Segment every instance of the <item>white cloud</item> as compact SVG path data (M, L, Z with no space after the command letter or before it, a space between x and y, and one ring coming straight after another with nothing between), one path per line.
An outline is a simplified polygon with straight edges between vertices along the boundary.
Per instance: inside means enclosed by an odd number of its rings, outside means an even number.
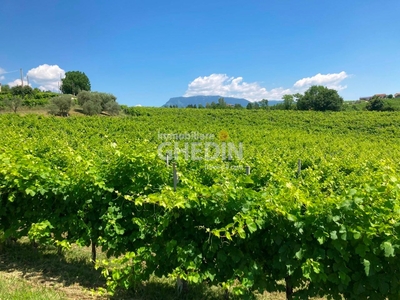
M304 78L299 80L290 88L285 88L281 87L268 90L260 85L256 82L250 83L244 82L242 77L229 77L225 74L212 74L209 76L199 77L189 83L188 88L184 96L207 95L216 95L226 97L233 97L244 98L253 101L258 101L262 99L282 99L283 95L303 92L313 85L323 85L333 89L340 90L345 89L347 86L340 85L341 82L349 76L345 72L341 72L334 74L325 74L327 75L318 74L312 77Z
M27 72L27 76L30 78L28 79L32 81L36 84L39 85L39 89L45 90L58 91L59 89L60 78L64 78L66 72L57 65L52 65L44 64L32 69Z
M0 76L0 80L4 80L5 78L5 76Z
M44 85L41 85L37 88L43 91L48 91L59 92L60 88L59 90L59 83L57 82L51 82L53 83L49 83Z
M21 85L21 79L17 79L13 81L8 83L9 86L12 87L16 86ZM24 86L29 85L27 84L29 83L25 80L23 80L23 82ZM30 87L32 85L30 84L29 84Z
M211 74L210 76L198 77L188 85L188 88L184 96L205 95L217 95L227 97L231 97L244 98L253 101L257 101L263 99L275 99L280 98L283 94L291 92L282 88L273 89L269 91L259 85L257 82L251 83L244 82L242 77L229 77L225 74Z
M347 73L343 71L339 73L327 74L324 75L319 73L313 77L309 77L298 80L294 85L294 88L303 89L308 88L313 85L322 85L332 89L338 90L339 91L344 89L348 87L340 85L341 81L342 81L348 77Z

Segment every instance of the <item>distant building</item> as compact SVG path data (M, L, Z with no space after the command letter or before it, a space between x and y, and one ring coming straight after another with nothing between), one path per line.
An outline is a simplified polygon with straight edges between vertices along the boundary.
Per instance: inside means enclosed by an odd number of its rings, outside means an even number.
M375 94L374 97L376 96L377 97L381 98L385 98L388 96L385 94Z
M0 82L0 93L1 91L2 86Z
M394 98L400 98L400 93L396 93L395 95L394 93ZM1 85L0 87L1 89Z
M368 101L373 97L360 97L359 100L362 101Z

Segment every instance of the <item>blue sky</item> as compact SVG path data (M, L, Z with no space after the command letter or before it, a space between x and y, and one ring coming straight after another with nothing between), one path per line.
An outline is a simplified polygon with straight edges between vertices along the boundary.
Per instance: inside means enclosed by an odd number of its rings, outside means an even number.
M34 87L57 90L59 78L67 71L83 71L89 77L93 90L112 93L117 96L118 103L130 105L162 106L170 97L196 95L214 95L243 97L250 100L279 99L285 93L304 92L310 85L320 84L337 89L345 101L380 93L394 94L400 92L400 0L356 0L346 1L296 0L244 1L232 0L176 1L149 0L145 1L128 0L101 1L53 0L2 0L0 12L0 83L5 84L18 84L20 67L28 75L30 84Z

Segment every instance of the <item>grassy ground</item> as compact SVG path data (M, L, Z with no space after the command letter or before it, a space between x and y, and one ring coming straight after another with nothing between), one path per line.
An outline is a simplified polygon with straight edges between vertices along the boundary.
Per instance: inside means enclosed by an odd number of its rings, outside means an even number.
M94 299L90 290L97 290L104 285L104 281L99 271L94 270L93 266L90 262L90 254L88 249L76 247L64 254L59 255L56 248L34 248L31 244L26 241L21 241L3 247L3 251L0 255L0 299ZM14 286L21 286L21 289L14 289ZM23 292L20 297L21 290Z
M30 282L28 280L22 279L18 275L13 274L0 273L0 299L5 300L11 300L34 299L40 300L55 299L67 299L65 293L56 290L51 288L48 288L43 285Z
M148 282L138 285L135 291L121 291L112 297L100 293L105 287L105 281L101 275L99 270L95 270L90 260L90 249L74 246L71 250L59 255L56 248L48 247L42 247L34 248L26 239L2 247L0 254L0 300L17 300L28 299L32 300L53 299L113 299L134 299L138 300L151 299L160 299L164 300L183 299L199 300L208 299L224 299L224 292L221 288L204 285L191 286L188 295L184 297L178 295L174 281L169 279L153 278ZM255 299L264 300L285 300L284 293L266 293L262 295L257 295ZM105 256L99 251L97 258L101 259Z
M17 110L17 114L19 115L36 114L46 116L50 116L49 112L48 114L49 109L45 107L36 107L34 108L24 107L25 106L21 107ZM69 114L72 116L84 116L82 110L79 106L75 106L70 110ZM0 110L0 114L13 113L10 109L3 109L5 110Z

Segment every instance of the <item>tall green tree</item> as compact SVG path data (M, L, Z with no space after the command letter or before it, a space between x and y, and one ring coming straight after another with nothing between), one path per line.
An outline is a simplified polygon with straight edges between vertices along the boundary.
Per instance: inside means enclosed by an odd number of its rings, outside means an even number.
M89 79L86 75L85 73L78 71L70 71L65 73L65 78L62 79L62 84L60 88L63 94L71 94L76 95L81 91L90 91L91 89L91 85Z
M298 97L297 104L297 109L302 110L328 111L340 111L343 105L343 98L339 96L336 90L332 89L322 86L311 86L302 96Z
M33 95L33 89L29 86L25 86L18 85L13 87L10 90L12 95L15 96L22 98L28 97Z
M294 96L289 94L287 94L283 96L283 107L285 110L289 110L293 109L294 101Z
M223 97L222 97L218 99L218 108L226 108L227 106L227 104Z
M266 99L262 99L263 100L259 101L259 104L260 108L265 109L269 108L268 107L268 100Z

